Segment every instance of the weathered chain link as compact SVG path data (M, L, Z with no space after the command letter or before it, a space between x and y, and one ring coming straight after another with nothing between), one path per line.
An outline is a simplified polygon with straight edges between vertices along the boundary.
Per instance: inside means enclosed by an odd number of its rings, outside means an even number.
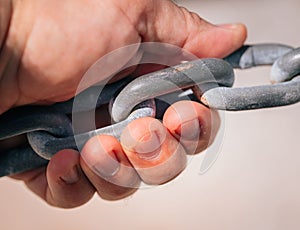
M299 78L294 78L293 81L271 85L244 87L240 88L230 88L234 80L234 74L230 72L231 68L224 62L219 59L203 59L193 62L185 63L173 68L146 75L131 82L123 89L116 99L112 109L112 117L116 122L126 118L135 105L143 100L163 95L171 91L176 88L170 82L181 88L184 86L199 85L198 90L194 91L202 103L212 108L220 110L237 111L273 107L292 104L300 101L300 85ZM275 66L272 70L273 75L280 75L283 80L290 80L296 75L300 73L299 49L294 49L286 45L274 44L262 44L251 46L244 46L225 59L232 67L243 69L264 65L272 65L275 61ZM203 80L200 85L195 83L199 83L198 77ZM213 82L217 83L218 87L212 84ZM125 95L131 95L130 99Z
M0 140L11 138L24 134L27 138L27 142L23 145L9 150L0 154L0 176L10 175L39 167L47 164L49 159L59 150L69 148L80 150L88 139L95 135L104 134L112 135L118 138L124 128L130 122L135 119L146 116L155 116L160 118L168 106L176 101L187 99L198 100L212 108L237 111L242 110L263 108L293 104L300 101L300 77L296 75L300 74L300 48L294 49L288 46L276 44L261 44L263 45L245 46L223 60L219 59L203 59L185 63L153 73L145 75L134 80L127 78L114 84L106 86L101 92L96 107L109 103L118 92L118 95L112 105L111 114L116 124L74 136L71 121L68 114L90 110L85 105L90 104L83 101L78 108L73 109L73 99L47 107L41 106L26 106L13 109L0 116ZM234 77L233 68L249 68L255 66L272 64L271 75L271 81L275 84L271 85L237 88L232 88ZM100 88L94 87L82 93L88 95L94 95ZM186 90L191 87L194 91ZM156 98L156 105L152 98ZM141 102L145 103L137 108Z
M268 65L273 64L271 71L271 77L270 79L273 85L254 86L250 87L230 88L221 87L212 89L204 93L200 99L202 102L212 108L220 110L236 111L265 108L283 106L293 104L300 101L300 78L296 77L300 72L300 49L293 49L289 47L281 45L275 49L271 48L275 45L268 45L251 46L241 53L239 50L228 58L229 59L235 56L240 56L240 62L234 67L243 69L261 65Z

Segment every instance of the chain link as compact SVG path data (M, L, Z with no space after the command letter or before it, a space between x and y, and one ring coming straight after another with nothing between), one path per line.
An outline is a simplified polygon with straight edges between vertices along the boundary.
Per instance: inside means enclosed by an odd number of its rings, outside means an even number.
M285 45L267 44L263 45L250 46L246 49L242 48L227 58L227 60L240 60L233 62L234 67L244 69L262 65L272 65L271 73L271 77L270 79L273 85L254 86L250 87L232 88L219 87L209 90L202 95L200 99L202 103L212 108L220 110L235 111L266 108L283 106L293 104L300 101L300 78L296 77L300 72L300 49L293 49Z

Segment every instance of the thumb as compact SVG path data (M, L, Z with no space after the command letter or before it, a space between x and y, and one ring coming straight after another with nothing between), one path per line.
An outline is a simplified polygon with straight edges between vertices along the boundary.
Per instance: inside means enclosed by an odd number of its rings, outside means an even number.
M212 24L201 18L196 14L191 12L184 8L178 6L172 2L167 0L163 0L161 1L147 1L151 6L146 7L143 15L144 21L136 22L139 24L138 28L144 42L160 42L172 44L180 47L200 57L216 57L221 58L231 53L243 44L247 36L246 27L242 24L226 24L218 26Z

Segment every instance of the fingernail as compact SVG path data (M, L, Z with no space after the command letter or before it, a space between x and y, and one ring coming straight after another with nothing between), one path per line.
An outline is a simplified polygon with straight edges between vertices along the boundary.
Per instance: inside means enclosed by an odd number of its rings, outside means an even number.
M222 24L218 26L226 29L228 29L233 30L237 28L237 26L238 28L240 24L238 23L231 23L227 24Z
M161 145L162 143L160 139L160 136L157 131L151 131L153 132L149 133L141 138L137 143L135 147L133 148L140 158L147 160L152 160L156 159L159 155L161 151Z
M183 123L175 130L175 133L182 138L189 140L198 140L200 136L200 127L198 119L194 119Z
M99 155L99 160L92 166L94 170L97 174L105 179L106 178L110 178L117 174L120 168L120 164L117 159L114 152L112 154L100 152Z
M79 174L77 166L74 166L73 168L69 170L69 172L65 174L66 175L59 177L67 184L73 184L79 181Z

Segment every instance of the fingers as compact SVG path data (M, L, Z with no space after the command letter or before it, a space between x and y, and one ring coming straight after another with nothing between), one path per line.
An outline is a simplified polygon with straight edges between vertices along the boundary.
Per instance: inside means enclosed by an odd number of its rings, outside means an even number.
M213 111L198 103L190 101L182 101L174 104L165 112L163 123L153 118L146 117L131 122L123 132L121 138L121 144L113 137L104 135L91 138L84 147L80 157L78 152L73 150L62 150L52 157L46 172L44 168L13 176L14 178L23 180L30 189L50 204L58 207L69 208L80 206L88 201L94 195L95 189L104 200L118 200L133 194L139 186L141 180L148 184L162 184L175 178L186 167L186 154L198 153L208 147L212 142L218 130L220 121L217 112Z
M133 193L139 184L139 176L146 184L162 184L176 177L186 167L186 154L192 154L204 150L212 141L217 131L219 124L219 120L216 113L201 105L194 102L186 101L176 103L168 109L164 117L164 123L149 117L139 119L131 122L123 132L121 138L121 144L113 137L104 135L95 137L89 140L82 152L82 158L81 165L85 173L102 198L111 200L116 199L120 199Z
M176 177L186 166L186 154L184 148L179 143L168 131L162 124L161 122L153 118L145 117L131 122L123 132L121 138L121 143L125 153L143 181L148 184L162 184Z
M241 46L244 42L247 36L246 27L241 24L230 24L218 26L212 24L199 17L197 14L191 12L184 8L178 6L171 1L161 1L148 0L144 1L140 1L137 5L139 6L143 5L143 7L136 7L135 10L140 9L140 15L133 11L126 1L119 2L129 18L135 23L144 42L159 42L172 44L183 48L199 57L223 57L229 54Z
M197 14L190 12L186 9L175 5L170 1L155 1L159 6L156 7L156 13L151 24L156 25L154 33L149 30L147 38L152 39L150 34L154 34L159 41L175 44L191 52L199 57L223 57L229 54L241 46L244 42L246 38L246 29L244 25L240 24L217 26L210 23L199 17ZM167 13L168 17L164 17Z
M48 165L47 170L42 168L12 176L12 178L24 181L27 187L51 205L63 208L71 208L79 206L87 202L91 199L95 192L94 188L87 179L83 173L79 165L79 152L72 150L62 150L52 157L52 158Z
M216 135L220 125L220 120L219 116L217 112L206 107L196 102L190 101L181 101L174 104L168 108L164 115L163 120L163 124L169 131L183 146L188 154L198 153L206 149L213 141Z
M152 118L142 118L131 122L123 132L121 138L121 144L129 160L143 181L148 184L162 184L176 177L186 166L186 154L193 154L198 153L204 150L213 142L220 125L220 120L217 112L209 109L199 103L190 101L182 101L174 104L166 110L163 120L163 124L157 120Z
M86 177L82 171L80 167L79 162L80 157L78 152L73 150L63 150L54 155L49 163L47 170L47 175L48 187L44 195L45 200L49 203L56 206L66 208L70 208L79 206L89 201L92 197L95 191L95 190Z
M117 200L128 196L135 192L140 183L140 179L136 172L132 167L124 153L120 144L114 137L102 135L91 138L86 144L82 151L81 166L86 175L96 189L98 193L103 199L110 200Z

